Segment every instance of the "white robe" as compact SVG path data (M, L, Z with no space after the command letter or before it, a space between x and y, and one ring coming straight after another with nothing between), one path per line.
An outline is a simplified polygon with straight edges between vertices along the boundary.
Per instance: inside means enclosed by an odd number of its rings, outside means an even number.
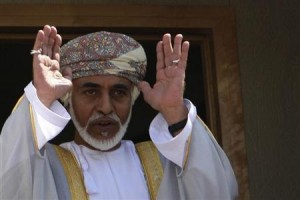
M44 149L44 145L61 131L67 123L70 117L58 102L54 103L49 111L38 99L32 84L25 89L25 96L13 112L4 125L0 138L0 199L57 199L58 196L52 170L49 164L47 153ZM237 194L237 183L232 169L226 156L213 137L207 128L196 116L196 109L190 102L186 101L189 109L188 121L186 126L180 134L174 138L168 133L167 124L160 113L152 122L150 128L150 137L160 152L166 159L164 163L164 175L157 198L162 199L233 199ZM141 179L143 176L137 156L133 154L129 167L134 165L137 169L129 171L136 177L132 183L138 182L142 199L149 196L143 191L147 190L145 180ZM95 168L84 176L86 189L90 194L91 199L98 191L97 189L105 184L102 180L97 179L97 173ZM119 174L113 173L110 177L111 184L115 184L120 188L126 180ZM119 189L118 196L111 196L112 198L125 199L132 198L132 193L128 194L121 189ZM191 144L187 146L187 140L191 136ZM75 152L76 157L80 162L80 155ZM116 172L116 169L109 169L110 172ZM70 144L64 144L65 147L69 146L71 150ZM185 167L184 166L187 157L187 163ZM107 196L100 196L106 199ZM89 158L88 162L92 163Z
M145 180L142 167L138 156L135 151L135 145L130 141L122 141L120 148L109 152L104 152L93 150L81 145L77 145L75 142L71 142L63 144L62 147L68 149L75 154L82 170L87 193L88 193L90 200L95 200L134 199L149 199L147 184Z

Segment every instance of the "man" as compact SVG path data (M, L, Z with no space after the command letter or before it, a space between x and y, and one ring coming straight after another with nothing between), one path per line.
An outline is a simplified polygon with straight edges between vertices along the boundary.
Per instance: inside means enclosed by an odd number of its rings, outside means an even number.
M0 139L1 161L0 174L1 180L0 185L1 199L68 199L73 198L108 199L234 199L237 195L237 185L233 171L227 158L207 128L196 115L196 109L191 102L183 98L185 73L189 46L188 41L182 42L182 35L176 35L172 46L170 34L165 34L157 46L157 80L153 87L143 80L146 69L146 58L143 48L133 39L123 34L106 32L91 33L74 39L60 48L62 40L55 27L46 25L37 34L33 50L33 81L25 89L25 93L16 106L3 127ZM122 140L131 116L132 106L140 91L142 91L145 101L159 113L152 122L149 130L152 141L159 152L159 156L151 151L152 143L145 143L135 147L132 142ZM60 133L71 117L76 128L74 141L62 144L62 148L50 145L47 142ZM61 98L71 115L57 102ZM163 176L161 172L160 166L163 166Z

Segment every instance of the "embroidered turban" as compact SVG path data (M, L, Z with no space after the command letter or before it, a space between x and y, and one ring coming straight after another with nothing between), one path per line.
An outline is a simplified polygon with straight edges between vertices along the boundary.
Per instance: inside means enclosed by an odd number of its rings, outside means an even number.
M61 57L60 64L61 68L68 67L72 68L72 78L74 79L87 76L102 75L114 75L126 78L136 84L144 78L146 71L147 59L143 47L136 41L132 38L124 34L102 31L101 32L97 32L78 37L70 41L61 47Z

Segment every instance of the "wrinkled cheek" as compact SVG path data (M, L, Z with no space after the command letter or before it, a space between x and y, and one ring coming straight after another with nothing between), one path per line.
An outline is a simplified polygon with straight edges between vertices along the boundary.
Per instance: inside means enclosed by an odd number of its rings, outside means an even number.
M88 124L89 119L92 115L92 114L91 110L89 113L89 109L86 108L82 109L78 109L79 108L83 108L79 105L77 105L77 108L74 104L73 108L76 119L81 126L84 127ZM75 109L76 107L77 109Z
M124 115L125 114L121 115L117 115L119 118L120 122L122 125L126 122L129 115L128 114Z
M124 113L125 113L127 114L120 117L120 119L123 126L127 121L128 123L128 120L130 120L132 112L132 107L129 108L131 109L127 109Z

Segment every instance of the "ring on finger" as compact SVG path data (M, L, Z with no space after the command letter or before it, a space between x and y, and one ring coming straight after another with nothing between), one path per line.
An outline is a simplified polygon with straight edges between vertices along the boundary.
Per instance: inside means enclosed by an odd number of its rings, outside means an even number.
M34 50L31 50L30 54L33 55L38 54L42 54L42 49L41 48L37 50L32 49Z
M177 60L173 60L172 63L173 64L178 64L180 60L181 59L175 59Z

